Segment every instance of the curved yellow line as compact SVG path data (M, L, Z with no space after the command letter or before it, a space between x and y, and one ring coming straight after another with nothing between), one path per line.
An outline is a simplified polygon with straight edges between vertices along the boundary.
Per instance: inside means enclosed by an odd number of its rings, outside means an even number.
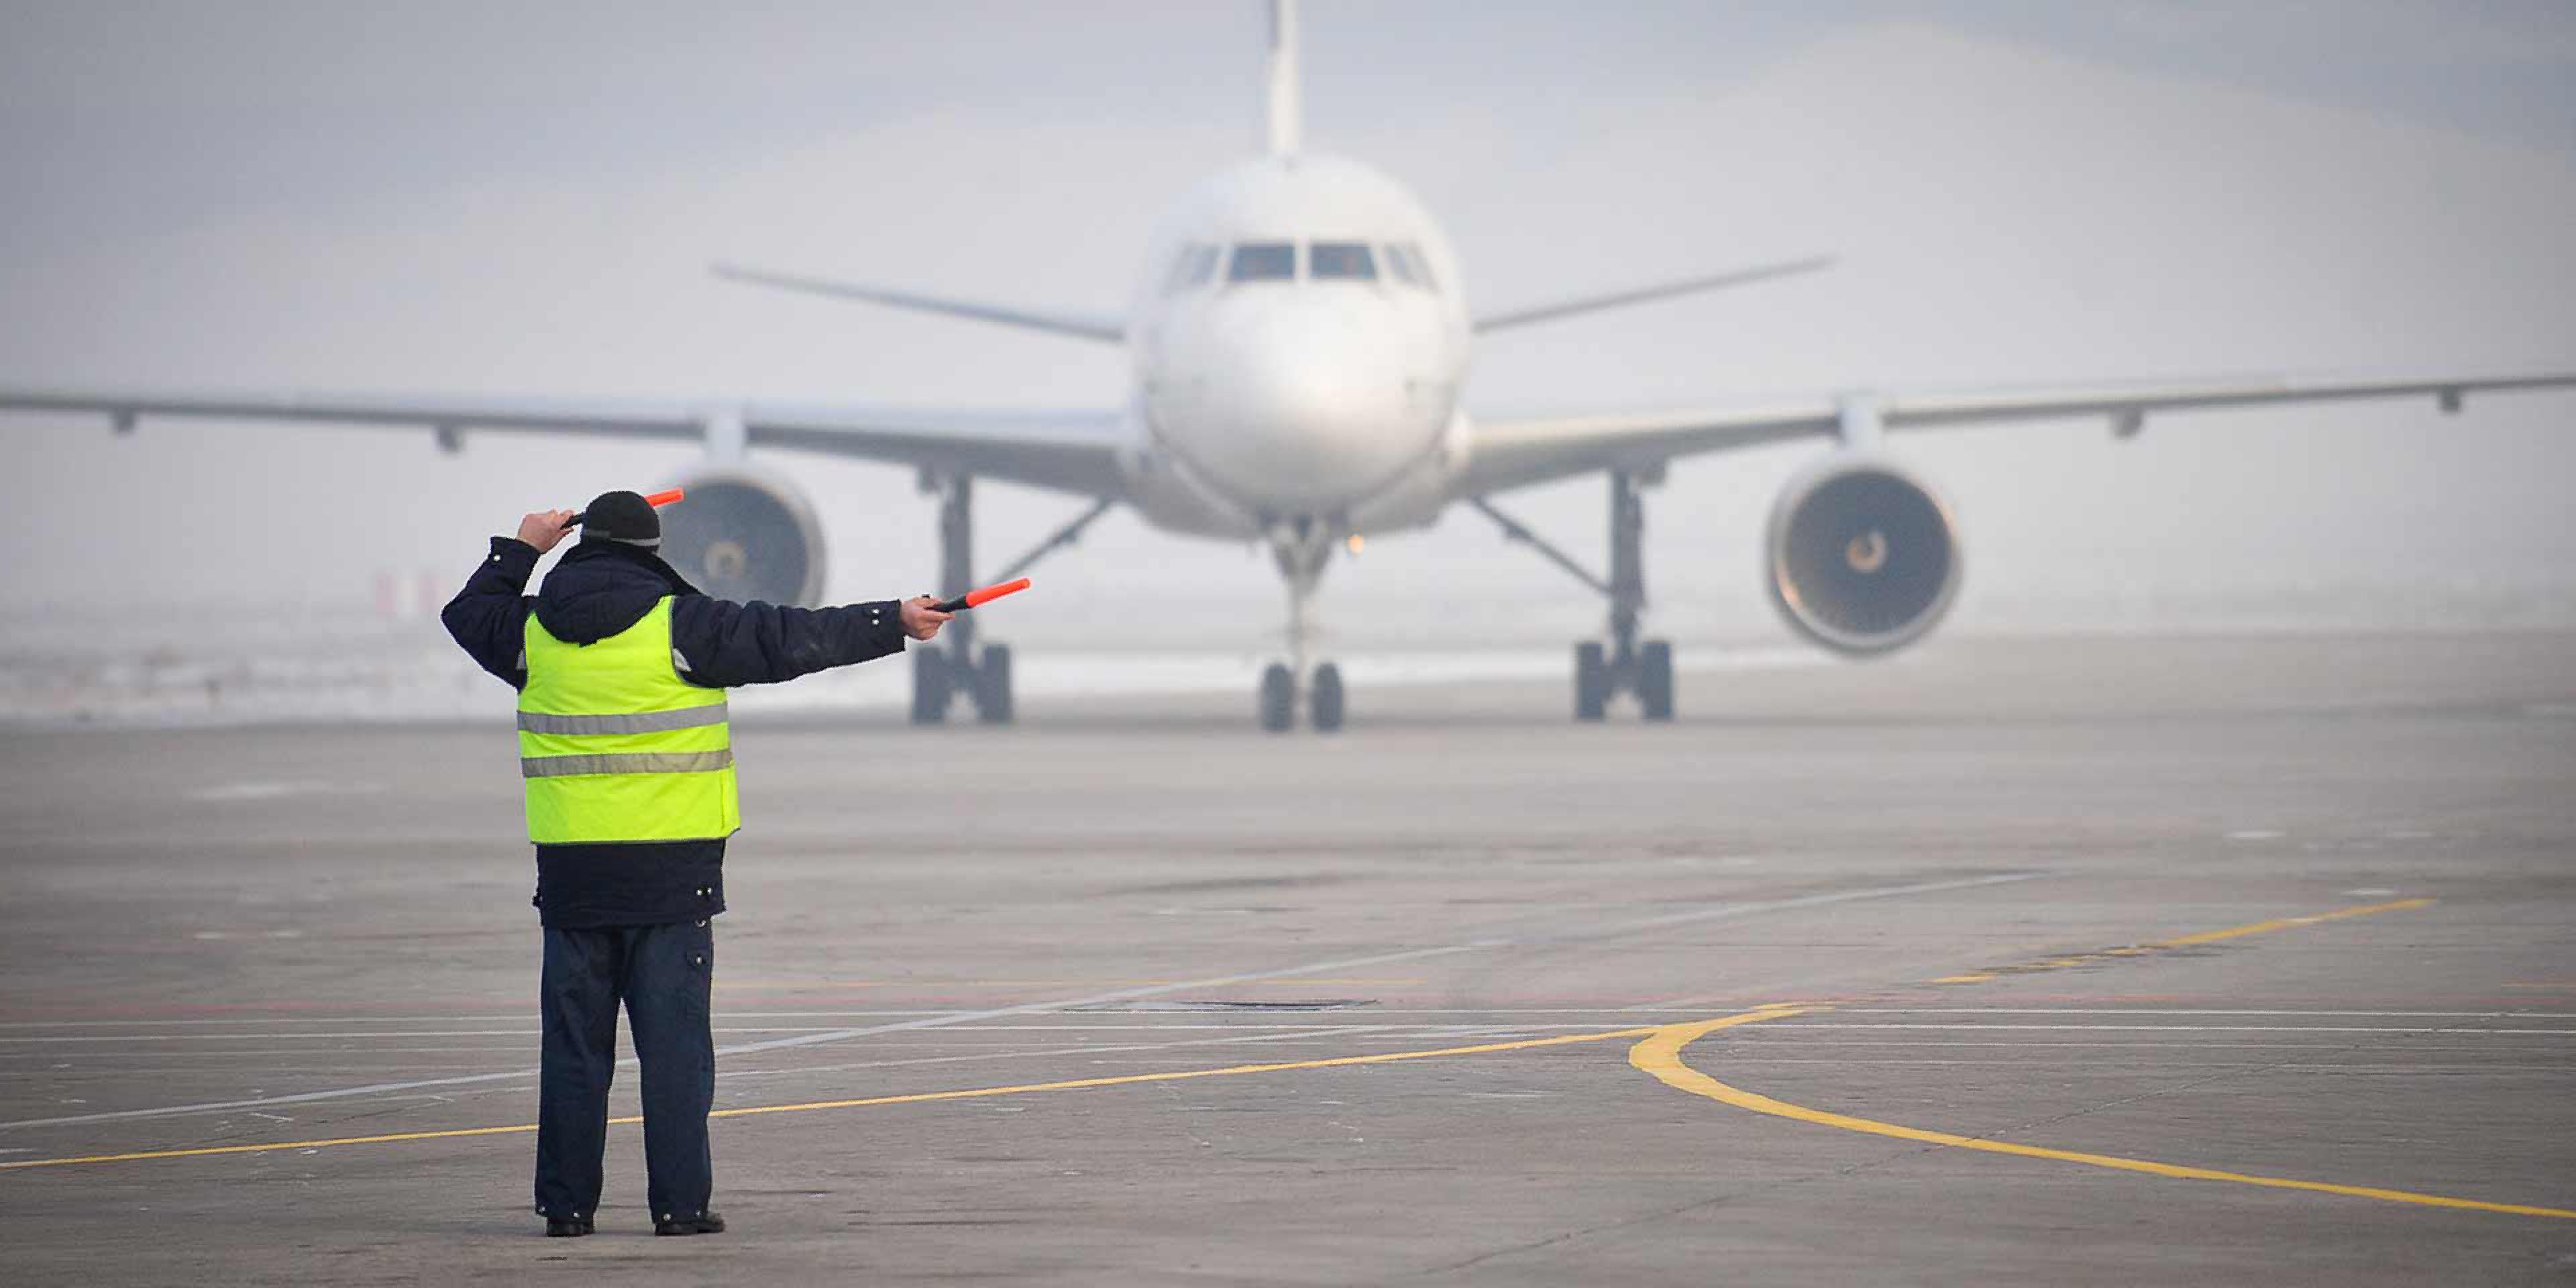
M989 1087L721 1109L709 1113L711 1119L961 1100L1314 1069L1360 1066L1517 1051L1636 1038L1655 1034L1660 1026L1638 1026L1609 1031L1569 1034L1430 1049ZM511 1125L9 1161L0 1163L0 1171L148 1160L201 1157L536 1132L536 1124ZM1706 1030L1768 1018L1772 1011L1768 1007L1707 1022ZM608 1119L609 1125L635 1125L643 1120L633 1116Z
M1798 1014L1801 1008L1783 1008L1748 1016L1729 1016L1725 1020L1665 1026L1630 1049L1629 1063L1672 1087L1733 1106L1783 1118L1922 1143L2067 1162L2182 1179L2220 1181L2271 1188L2310 1191L2417 1205L2576 1220L2576 1210L2481 1201L2383 1188L2354 1186L2238 1173L2097 1154L2052 1149L1933 1131L1807 1108L1737 1088L1704 1075L1681 1059L1687 1045L1717 1028Z

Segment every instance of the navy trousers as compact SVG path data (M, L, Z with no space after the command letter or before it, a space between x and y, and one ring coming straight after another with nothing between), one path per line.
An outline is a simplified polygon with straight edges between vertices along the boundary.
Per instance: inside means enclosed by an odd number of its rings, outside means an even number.
M616 1017L623 1001L640 1065L649 1198L656 1221L695 1219L709 1209L713 1176L707 1124L714 1093L714 1054L710 1025L713 931L707 919L666 925L545 929L541 990L542 1046L538 1143L534 1190L536 1212L551 1219L593 1220L602 1190L609 1092L616 1063Z

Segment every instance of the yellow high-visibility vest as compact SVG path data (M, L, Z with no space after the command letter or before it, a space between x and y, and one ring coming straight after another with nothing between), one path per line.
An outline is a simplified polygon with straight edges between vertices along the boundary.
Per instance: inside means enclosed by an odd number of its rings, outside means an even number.
M670 841L727 837L741 826L725 691L682 681L671 637L672 598L666 596L628 630L584 646L555 639L530 613L524 631L526 683L519 696L518 725L529 837L539 844Z

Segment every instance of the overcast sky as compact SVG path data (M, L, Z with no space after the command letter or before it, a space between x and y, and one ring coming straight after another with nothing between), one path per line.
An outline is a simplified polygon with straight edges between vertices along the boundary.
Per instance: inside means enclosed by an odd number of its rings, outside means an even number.
M1031 304L1113 309L1127 297L1152 219L1189 184L1257 143L1262 16L1243 4L7 4L0 23L0 382L1095 407L1123 399L1124 358L1103 348L718 284L703 269L718 257ZM1458 242L1471 303L1490 308L1821 250L1844 257L1832 274L1498 336L1479 351L1468 400L1479 411L1722 402L1784 392L2234 373L2576 369L2576 7L2558 3L1358 4L1306 7L1308 146L1369 161L1416 188ZM2417 406L2168 417L2126 445L2089 423L1933 434L1901 445L1960 512L1972 570L1956 625L2007 620L2034 598L2576 583L2576 396L2498 398L2454 419ZM210 597L364 605L381 570L460 576L520 511L679 477L687 451L489 436L443 457L418 433L157 422L126 441L78 418L2 417L0 502L11 602L163 607ZM1577 633L1599 615L1576 587L1463 512L1334 569L1324 605L1344 641L1370 641L1370 616L1423 597L1452 621L1508 612ZM1770 498L1814 446L1687 462L1650 501L1650 581L1670 620L1758 623L1754 541ZM1120 514L1057 564L1031 620L1100 621L1144 585L1198 589L1272 630L1277 590L1266 563L1235 547L1181 543ZM777 455L826 516L836 598L904 593L931 582L933 514L902 469ZM980 541L990 555L1035 537L1077 501L988 488ZM1517 504L1587 554L1600 548L1598 483L1536 491Z

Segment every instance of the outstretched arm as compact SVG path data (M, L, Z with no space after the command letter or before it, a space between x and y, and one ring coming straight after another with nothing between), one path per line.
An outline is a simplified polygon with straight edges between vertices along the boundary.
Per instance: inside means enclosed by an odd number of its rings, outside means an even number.
M526 681L523 650L525 622L530 603L522 592L540 556L561 540L573 511L532 512L521 520L517 537L492 537L489 553L462 589L442 610L441 620L457 643L486 671L519 689Z
M700 596L683 596L672 605L672 636L686 680L710 687L782 682L825 669L863 662L902 651L906 638L931 639L950 615L936 611L929 597L814 609L777 606L762 602L739 603Z

